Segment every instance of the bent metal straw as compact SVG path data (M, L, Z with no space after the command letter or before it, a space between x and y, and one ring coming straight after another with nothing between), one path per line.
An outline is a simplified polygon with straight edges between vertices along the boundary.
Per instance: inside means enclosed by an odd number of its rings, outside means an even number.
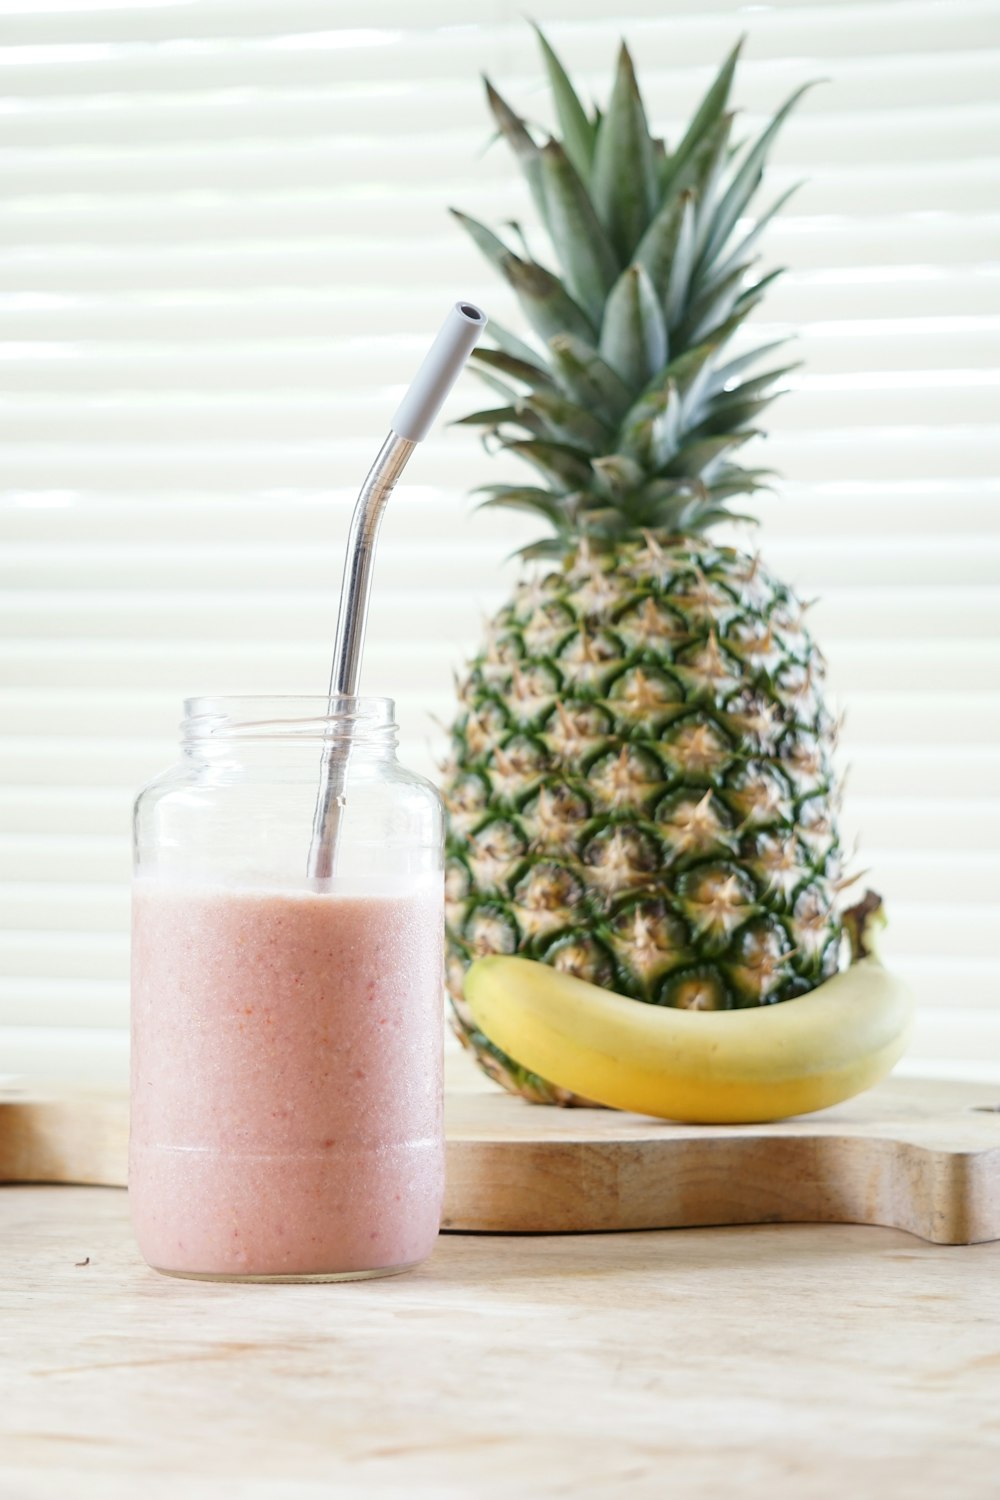
M357 695L367 620L375 549L384 506L415 448L424 438L488 321L482 310L466 300L454 304L396 412L388 434L360 490L353 515L345 562L329 691L329 714L347 710L349 719L350 700ZM337 830L345 799L346 771L350 745L349 734L345 742L325 743L308 860L309 879L320 883L329 879L335 867Z

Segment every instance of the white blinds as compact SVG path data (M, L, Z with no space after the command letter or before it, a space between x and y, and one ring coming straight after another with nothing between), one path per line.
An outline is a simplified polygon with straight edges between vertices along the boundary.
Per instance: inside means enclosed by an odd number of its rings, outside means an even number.
M126 1016L128 808L135 787L170 761L180 696L199 691L318 691L324 686L349 502L406 380L454 294L468 295L516 325L510 301L444 213L451 202L491 222L532 213L504 151L492 148L477 74L484 69L535 118L548 118L532 36L513 0L338 0L0 0L0 1067L103 1072L121 1067ZM743 6L728 0L537 0L532 9L575 72L603 98L619 32L630 38L652 114L671 138L734 36L750 34L736 90L749 129L806 76L827 78L788 124L769 175L773 191L809 178L766 240L769 263L790 267L764 316L775 333L798 327L806 366L774 413L766 458L787 476L778 497L761 502L763 548L774 569L821 600L813 617L848 717L849 829L890 906L892 958L916 986L923 1007L911 1066L1000 1077L1000 593L1000 487L996 433L1000 340L1000 13L994 0L876 0ZM380 553L365 687L397 696L410 763L427 770L450 703L450 673L512 578L500 560L534 531L516 518L468 517L464 491L500 474L467 433L440 429L419 453L390 509ZM479 400L470 381L451 405L455 414Z

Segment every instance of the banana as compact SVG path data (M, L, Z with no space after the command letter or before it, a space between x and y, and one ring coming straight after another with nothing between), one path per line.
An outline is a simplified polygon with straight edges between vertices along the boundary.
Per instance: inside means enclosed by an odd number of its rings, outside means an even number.
M772 1006L726 1011L700 1011L669 1008L638 1002L527 959L494 955L475 961L466 975L465 998L475 1020L486 1037L524 1067L577 1094L609 1107L680 1121L717 1124L771 1121L824 1108L865 1090L887 1074L905 1050L911 1026L912 1002L909 992L872 953L807 994Z

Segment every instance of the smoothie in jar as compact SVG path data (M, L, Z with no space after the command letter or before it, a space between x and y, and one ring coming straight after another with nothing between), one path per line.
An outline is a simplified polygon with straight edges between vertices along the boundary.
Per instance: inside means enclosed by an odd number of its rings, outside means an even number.
M444 1179L442 1099L442 899L439 878L374 883L317 894L307 890L201 886L149 875L135 880L133 901L132 1100L129 1185L134 1230L145 1260L157 1269L193 1276L333 1279L406 1268L429 1254L439 1228Z

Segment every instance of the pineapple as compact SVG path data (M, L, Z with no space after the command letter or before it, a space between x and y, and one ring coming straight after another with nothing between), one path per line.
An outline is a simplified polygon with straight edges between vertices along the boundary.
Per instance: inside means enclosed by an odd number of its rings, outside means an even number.
M791 96L758 138L734 147L729 98L739 47L727 58L674 152L651 134L628 50L623 44L607 112L589 116L553 51L539 32L562 137L542 142L487 82L488 101L500 131L517 155L558 262L559 276L466 215L455 215L516 293L534 338L530 343L491 323L494 348L476 351L477 368L500 402L464 419L494 445L533 466L535 483L489 485L485 504L535 511L553 533L523 550L531 570L487 627L485 642L461 681L444 792L448 813L449 986L457 1032L487 1072L506 1087L538 1102L573 1103L573 1097L523 1069L479 1033L462 998L464 970L475 957L497 953L529 956L645 1003L701 1009L762 1006L808 992L836 971L841 947L839 789L831 759L837 730L823 699L824 662L805 625L803 603L753 555L707 537L713 524L732 519L731 501L763 487L766 471L742 466L736 457L789 367L757 370L772 344L733 356L729 344L777 272L754 278L754 246L783 199L747 224L770 144L803 90Z

